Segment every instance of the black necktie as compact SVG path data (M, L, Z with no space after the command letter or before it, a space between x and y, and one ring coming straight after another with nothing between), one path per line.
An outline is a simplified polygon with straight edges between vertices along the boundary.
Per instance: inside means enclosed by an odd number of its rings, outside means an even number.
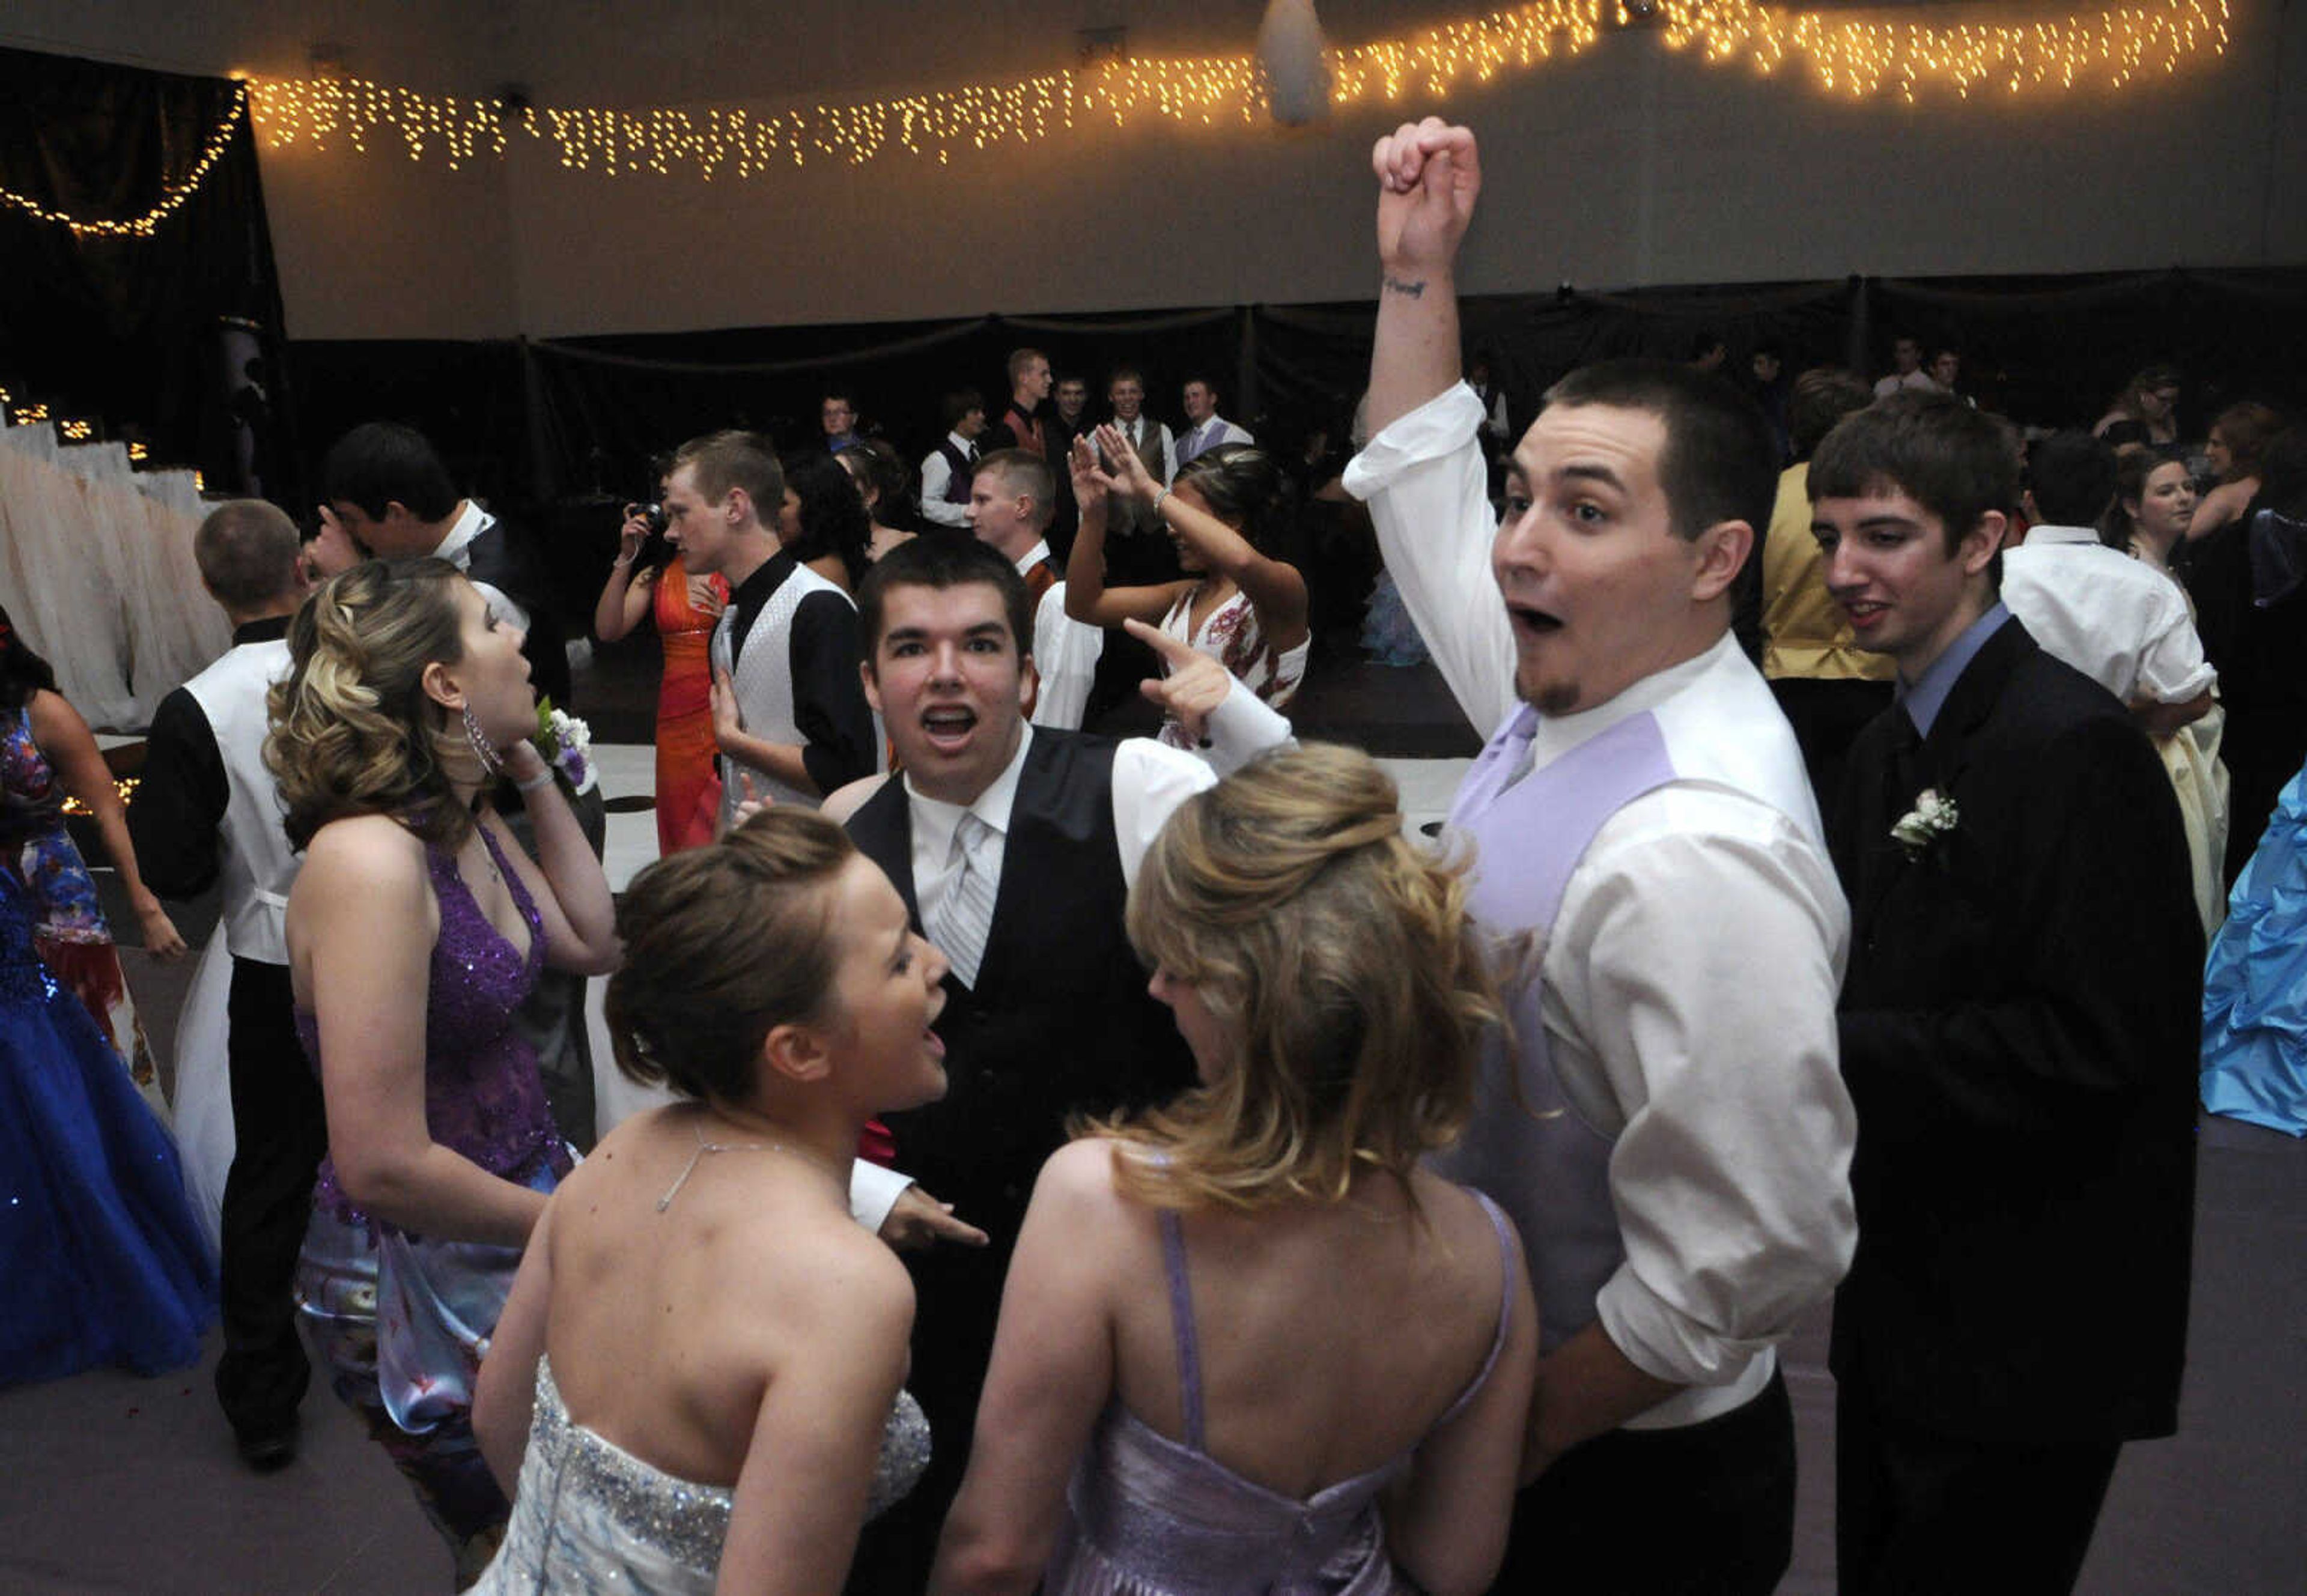
M1887 795L1894 819L1912 809L1920 787L1924 739L1906 708L1902 705L1894 710L1896 720L1890 757L1886 768L1891 790Z

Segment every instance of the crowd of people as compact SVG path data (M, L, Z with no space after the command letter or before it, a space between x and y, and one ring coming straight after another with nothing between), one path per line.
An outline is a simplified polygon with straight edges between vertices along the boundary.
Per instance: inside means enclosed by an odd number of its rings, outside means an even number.
M293 1457L312 1351L442 1534L459 1589L1127 1593L1770 1592L1791 1561L1797 1458L1780 1344L1832 1302L1838 1577L1845 1592L2072 1588L2123 1444L2174 1431L2187 1325L2197 1101L2307 1132L2307 1049L2294 1022L2307 825L2307 443L2259 405L2217 417L2207 485L2177 449L2175 373L2143 371L2096 427L2026 436L1960 397L1959 356L1901 338L1881 381L1760 353L1742 385L1712 338L1688 362L1612 360L1568 373L1518 438L1484 372L1463 373L1455 265L1483 189L1474 135L1429 118L1373 150L1380 292L1359 450L1334 477L1258 447L1197 376L1173 431L1125 366L1093 418L1087 384L1018 349L1001 416L965 390L917 471L828 392L820 450L722 431L672 451L656 503L629 507L591 630L660 632L656 862L615 898L602 868L603 803L568 704L568 657L532 562L408 428L364 425L330 450L313 535L255 500L215 509L194 549L236 647L159 706L137 802L124 816L83 725L0 616L2 1067L32 1107L5 1132L34 1197L2 1220L1 1381L186 1364L220 1309L219 1401L252 1468ZM1365 505L1395 597L1484 745L1430 844L1368 754L1292 735L1318 604L1283 532L1311 486ZM213 1264L142 1077L116 957L58 811L65 791L88 802L156 954L183 951L161 903L223 886L234 1154ZM592 1100L582 982L602 974L616 1068L652 1097L612 1128ZM1153 737L1082 731L1117 669L1161 712Z

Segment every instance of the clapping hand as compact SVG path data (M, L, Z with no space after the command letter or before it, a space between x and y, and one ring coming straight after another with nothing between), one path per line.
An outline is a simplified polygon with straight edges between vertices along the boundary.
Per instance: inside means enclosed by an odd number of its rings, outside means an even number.
M1141 682L1141 693L1179 722L1188 739L1197 743L1205 742L1208 716L1232 692L1235 679L1219 661L1196 650L1188 643L1137 619L1124 622L1128 633L1150 647L1167 666L1167 675Z
M1076 503L1085 511L1102 506L1108 495L1119 485L1116 478L1101 468L1098 455L1085 434L1075 438L1068 452L1068 463Z
M1375 144L1371 163L1381 185L1376 221L1380 260L1389 275L1402 278L1406 291L1428 291L1408 287L1450 270L1472 215L1481 183L1478 148L1471 131L1429 116L1417 124L1406 124Z
M1163 486L1147 469L1142 458L1116 427L1109 423L1099 425L1096 436L1102 459L1117 463L1115 470L1102 479L1111 492L1151 503Z

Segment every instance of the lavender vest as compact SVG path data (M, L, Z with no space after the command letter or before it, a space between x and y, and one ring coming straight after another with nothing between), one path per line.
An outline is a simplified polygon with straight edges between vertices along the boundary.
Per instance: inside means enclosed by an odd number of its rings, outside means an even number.
M1538 720L1536 710L1522 705L1495 733L1460 788L1448 823L1477 849L1470 914L1492 934L1535 933L1523 974L1509 987L1517 1073L1500 1037L1485 1047L1471 1118L1461 1143L1433 1161L1438 1172L1486 1193L1504 1207L1519 1226L1539 1306L1542 1351L1550 1351L1596 1318L1596 1295L1625 1258L1624 1246L1607 1178L1614 1140L1586 1123L1568 1103L1551 1065L1538 973L1568 880L1600 828L1625 803L1677 778L1660 727L1651 713L1633 715L1509 786L1512 776L1525 766Z

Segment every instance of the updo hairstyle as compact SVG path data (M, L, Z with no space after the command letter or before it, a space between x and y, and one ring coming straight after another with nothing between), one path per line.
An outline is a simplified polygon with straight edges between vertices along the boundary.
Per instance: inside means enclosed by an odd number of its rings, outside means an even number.
M834 458L850 470L862 487L870 486L875 496L869 511L871 521L900 530L916 530L916 517L910 483L910 469L891 446L880 438L867 438L837 450Z
M459 664L464 648L459 593L468 586L462 573L444 560L428 558L364 562L331 579L306 601L288 626L291 673L270 689L265 761L279 783L288 837L299 850L329 821L360 814L389 814L428 844L451 848L463 841L475 822L451 785L485 775L456 717L424 692L423 675L429 664Z
M1147 855L1128 902L1128 931L1140 957L1195 985L1233 1049L1207 1081L1162 1110L1086 1128L1140 1145L1149 1155L1116 1158L1116 1181L1125 1192L1160 1207L1254 1210L1297 1199L1342 1201L1359 1169L1382 1170L1404 1183L1420 1157L1454 1141L1470 1113L1475 1063L1485 1027L1502 1017L1489 961L1463 911L1468 889L1462 865L1444 864L1403 837L1395 785L1368 755L1342 746L1310 744L1268 753L1179 807Z
M828 451L811 448L785 463L785 483L798 497L801 533L790 550L796 561L805 563L831 554L840 559L853 591L870 564L866 553L871 538L871 522L853 477Z
M1178 471L1172 488L1194 487L1219 519L1237 528L1260 553L1274 554L1291 526L1295 509L1291 480L1267 451L1251 444L1222 444L1201 453Z
M777 1025L818 1023L829 1004L840 956L830 932L835 897L828 888L856 852L845 829L812 811L774 807L759 813L718 844L673 854L642 871L623 894L615 916L624 962L606 984L605 1015L618 1068L641 1085L665 1085L687 1097L735 1106L754 1097L756 1067L765 1038Z

